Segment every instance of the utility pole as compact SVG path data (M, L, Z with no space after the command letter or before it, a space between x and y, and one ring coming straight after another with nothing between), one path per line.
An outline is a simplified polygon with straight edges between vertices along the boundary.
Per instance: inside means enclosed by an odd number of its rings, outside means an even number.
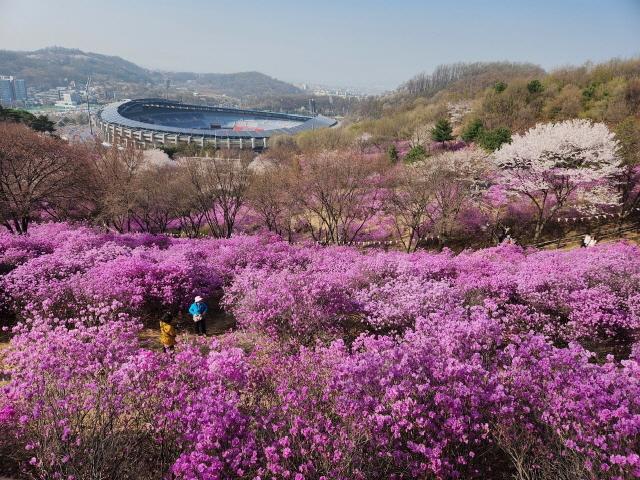
M93 133L91 119L90 105L89 90L90 85L91 81L91 76L89 76L86 85L85 93L86 97L87 107L88 118L90 130L90 133L93 137Z

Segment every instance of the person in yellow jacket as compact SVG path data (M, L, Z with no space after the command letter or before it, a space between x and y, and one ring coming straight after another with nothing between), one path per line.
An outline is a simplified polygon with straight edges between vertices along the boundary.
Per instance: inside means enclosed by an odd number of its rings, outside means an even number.
M164 352L168 352L173 351L175 346L177 333L175 328L172 322L172 316L169 312L165 312L162 316L160 322L160 342L163 346Z

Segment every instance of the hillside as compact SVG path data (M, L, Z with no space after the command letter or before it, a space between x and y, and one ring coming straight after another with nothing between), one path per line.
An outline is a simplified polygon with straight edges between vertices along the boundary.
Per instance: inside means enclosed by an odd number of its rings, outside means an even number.
M627 119L637 119L640 115L640 58L615 59L599 64L565 67L548 72L532 64L500 62L444 65L436 68L431 74L420 74L409 80L390 95L368 98L353 109L350 122L345 122L340 134L343 143L366 133L376 144L400 140L410 140L439 119L450 118L454 128L454 135L462 135L473 124L486 129L507 129L512 133L525 131L539 122L554 122L577 118L584 118L603 123L614 129ZM315 137L336 136L338 132L314 132Z
M205 94L219 94L242 98L242 97L298 94L303 91L291 84L278 80L259 72L252 71L227 74L209 73L200 74L188 72L167 72L166 77L176 84L186 84L195 86Z
M104 81L147 84L155 82L157 76L150 71L134 64L119 57L84 52L77 49L69 49L57 47L50 47L30 52L0 50L0 72L26 79L29 85L38 88L52 88L57 86L66 85L70 80L83 84L90 74L96 83Z
M162 72L146 69L117 56L111 56L58 47L50 47L34 51L16 51L0 50L0 74L12 75L26 79L30 86L42 89L65 85L72 80L82 85L91 74L94 84L126 84L137 87L136 91L146 88L151 91L163 87L165 79L169 79L174 86L192 86L207 94L225 95L236 98L251 96L259 96L297 94L301 92L297 87L258 72L246 72L226 74L209 73L201 74L186 72Z

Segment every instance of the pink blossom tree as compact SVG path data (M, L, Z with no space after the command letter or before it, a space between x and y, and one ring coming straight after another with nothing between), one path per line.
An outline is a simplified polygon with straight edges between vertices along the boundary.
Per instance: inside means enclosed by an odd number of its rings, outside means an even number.
M587 120L570 120L558 123L539 124L522 135L515 135L512 142L505 145L494 154L493 159L500 170L499 182L509 190L530 200L536 211L534 242L538 239L545 226L558 211L572 204L577 206L579 198L592 205L609 205L617 203L617 195L609 180L620 174L621 164L618 154L618 143L604 123L592 123Z

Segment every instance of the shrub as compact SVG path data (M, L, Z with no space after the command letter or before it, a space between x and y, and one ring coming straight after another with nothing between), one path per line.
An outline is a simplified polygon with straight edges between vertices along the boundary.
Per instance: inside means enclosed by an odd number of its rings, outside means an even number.
M410 149L404 157L403 161L407 163L413 163L420 160L424 159L427 155L427 151L425 149L422 145L416 145Z
M477 138L479 145L486 150L492 152L500 148L503 144L511 142L511 131L507 128L499 127L494 129L481 131Z
M530 81L527 85L527 90L528 90L530 94L535 94L540 93L544 91L544 87L540 81L536 79Z
M484 130L483 124L480 119L475 119L465 127L461 135L462 140L466 142L473 142L477 140L482 134Z
M391 163L397 163L399 159L399 156L397 148L395 144L391 144L388 149L387 151L387 155Z
M506 90L507 86L507 84L506 83L502 81L499 81L495 83L493 88L496 93L500 93Z
M341 479L394 478L631 478L640 474L640 346L631 340L640 327L640 247L621 242L568 251L539 251L508 245L476 251L407 254L379 251L364 253L345 247L294 246L270 236L209 240L180 240L149 236L105 235L84 227L51 224L33 227L31 236L2 238L6 250L26 248L25 256L9 255L15 267L0 280L21 318L2 357L4 383L0 388L0 451L19 461L24 474L36 478L330 478ZM212 339L181 337L172 355L150 350L139 342L140 320L130 313L143 312L154 302L179 309L195 289L224 290L224 305L237 316L241 330ZM602 350L613 341L625 345L608 356Z

